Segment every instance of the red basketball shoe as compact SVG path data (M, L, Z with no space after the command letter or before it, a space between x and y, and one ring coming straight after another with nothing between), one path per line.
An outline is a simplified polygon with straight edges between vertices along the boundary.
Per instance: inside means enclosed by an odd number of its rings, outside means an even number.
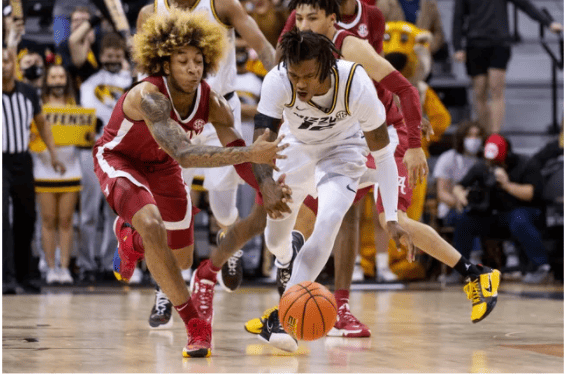
M187 344L183 349L183 357L209 357L211 354L211 343L212 335L211 324L202 319L194 318L188 322L187 326L188 340Z
M193 273L190 285L191 299L194 306L199 313L201 318L208 322L211 326L213 319L213 301L215 282L204 278L200 278L198 274L200 270L210 260L204 260Z
M118 216L114 222L114 232L118 241L118 246L114 254L113 262L114 274L118 281L128 283L134 272L137 262L143 258L145 254L135 251L133 244L133 235L134 229L122 218Z
M338 311L337 320L334 327L327 333L327 336L336 337L370 337L371 333L370 329L364 324L359 321L351 312L348 303L344 303L339 307Z

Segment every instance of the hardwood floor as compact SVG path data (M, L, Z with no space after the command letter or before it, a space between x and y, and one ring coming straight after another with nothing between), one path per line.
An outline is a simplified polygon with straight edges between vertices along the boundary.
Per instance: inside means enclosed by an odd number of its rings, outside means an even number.
M402 290L352 290L351 295L351 308L354 314L372 329L372 338L325 338L312 342L301 342L298 352L291 354L270 347L242 329L244 322L277 303L277 294L274 288L244 288L230 295L217 289L215 300L214 338L212 357L205 359L184 359L180 352L186 343L186 333L178 315L174 312L174 324L171 330L150 330L147 321L155 293L149 288L131 289L127 287L97 288L64 288L47 291L40 295L3 296L3 372L418 372L563 372L563 313L562 286L525 287L518 285L502 285L496 309L483 321L473 325L470 320L470 302L460 287L442 288L432 285L409 286Z

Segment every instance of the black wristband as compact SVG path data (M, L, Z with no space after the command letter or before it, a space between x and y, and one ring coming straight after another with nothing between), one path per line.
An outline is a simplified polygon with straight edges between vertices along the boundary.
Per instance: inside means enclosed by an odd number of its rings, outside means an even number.
M277 119L272 117L270 117L259 112L258 111L254 118L255 128L256 129L263 128L267 128L277 134L279 130L279 126L281 121L281 119Z

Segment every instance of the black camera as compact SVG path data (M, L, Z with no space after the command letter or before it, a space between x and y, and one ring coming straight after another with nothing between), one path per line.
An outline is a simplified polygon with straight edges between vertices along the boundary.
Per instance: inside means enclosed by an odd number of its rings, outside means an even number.
M496 178L492 169L488 173L484 175L483 179L477 180L469 187L467 198L468 203L467 208L467 212L471 214L481 214L481 215L493 213L491 197L493 195L493 191L497 186Z

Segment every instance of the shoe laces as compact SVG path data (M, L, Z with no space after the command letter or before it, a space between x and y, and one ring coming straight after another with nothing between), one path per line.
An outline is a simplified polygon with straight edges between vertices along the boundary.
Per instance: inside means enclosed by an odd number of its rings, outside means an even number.
M198 290L195 295L199 302L199 312L207 316L209 314L213 300L214 290L214 286L213 282L203 279L198 280L199 285Z
M478 283L478 279L471 281L465 286L464 287L464 292L466 292L467 296L468 299L473 301L473 303L477 303L481 300L481 296L479 287Z
M344 321L355 325L360 325L361 323L351 312L348 303L347 303L340 305L338 312L338 316L340 321Z
M160 290L160 289L156 291L156 300L155 304L156 310L161 315L165 313L168 305L170 302L166 295Z
M237 270L237 266L239 261L243 254L243 250L239 250L229 258L227 262L228 268L228 273L231 275L235 275Z
M282 285L286 286L289 281L291 277L291 272L289 267L287 268L281 268L279 272L280 276L280 281L282 284Z

